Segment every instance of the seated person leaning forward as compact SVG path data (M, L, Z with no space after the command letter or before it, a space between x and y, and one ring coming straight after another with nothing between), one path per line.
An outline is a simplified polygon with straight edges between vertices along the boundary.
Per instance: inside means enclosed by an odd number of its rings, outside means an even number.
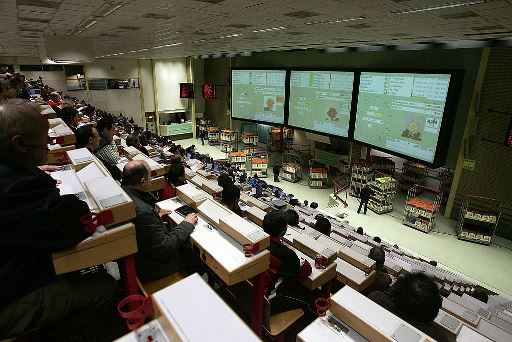
M285 213L281 211L274 211L266 214L263 220L263 228L266 233L270 235L270 245L268 249L270 253L270 263L269 268L266 273L266 294L270 302L271 315L293 309L302 308L308 309L304 304L311 304L312 298L304 286L299 281L308 277L312 271L311 266L307 260L300 260L296 253L282 242L281 238L285 235L287 228L287 219Z
M411 273L398 278L391 288L389 294L384 292L378 291L373 292L367 297L378 304L401 318L410 324L437 341L442 342L447 342L448 339L442 328L433 322L437 316L442 305L442 299L435 281L424 273Z
M22 100L7 100L0 105L0 290L0 340L27 334L51 324L54 338L68 339L72 336L89 340L97 327L115 316L113 312L116 287L115 280L106 273L97 273L86 277L73 274L56 275L52 261L52 253L74 246L91 234L85 231L79 217L90 212L87 204L73 195L60 195L55 180L36 166L46 163L49 125L47 120L40 112L39 106Z
M123 168L122 187L134 202L136 211L136 217L133 221L136 231L138 250L136 261L137 275L142 281L162 278L176 272L188 269L189 265L183 264L191 258L183 255L186 251L183 247L184 243L192 232L197 221L197 217L195 213L188 214L180 224L170 230L162 219L169 211L163 210L158 213L155 209L155 200L149 192L150 186L150 165L144 161L131 161Z

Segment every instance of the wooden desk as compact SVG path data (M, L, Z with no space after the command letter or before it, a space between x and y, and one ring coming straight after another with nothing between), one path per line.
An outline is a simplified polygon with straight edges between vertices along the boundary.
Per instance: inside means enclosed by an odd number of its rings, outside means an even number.
M120 259L123 261L123 275L128 294L134 294L138 293L138 289L135 270L134 256L137 252L137 244L134 224L130 222L111 227L106 231L102 233L88 238L73 248L52 254L54 268L57 275L80 270L89 267Z
M349 286L359 292L364 290L373 283L377 272L373 270L368 274L362 270L356 267L342 259L339 258L335 261L336 265L337 274L336 279L342 283Z
M251 196L247 194L242 192L240 196L240 200L250 206L254 206L257 207L262 210L268 212L272 209L269 205L263 202L258 199Z
M223 282L229 286L250 279L253 284L252 295L252 312L251 317L253 330L258 336L262 336L264 299L264 280L263 273L268 269L270 260L270 253L266 250L260 252L249 257L245 257L242 246L231 238L221 230L217 228L217 223L208 221L202 214L198 214L198 222L190 236L190 245L194 253L198 255L203 261ZM177 197L170 200L157 203L157 207L174 210L185 204ZM179 224L184 218L173 211L168 217L176 224Z

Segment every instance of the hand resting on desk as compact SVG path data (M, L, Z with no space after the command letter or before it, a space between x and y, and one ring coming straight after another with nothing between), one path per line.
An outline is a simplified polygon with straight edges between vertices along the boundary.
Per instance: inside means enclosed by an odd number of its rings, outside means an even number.
M196 224L198 220L197 215L196 213L189 213L189 214L185 216L184 221L188 222L194 225Z
M166 209L161 209L158 214L159 214L160 218L162 218L170 214L171 212L172 214L172 210Z

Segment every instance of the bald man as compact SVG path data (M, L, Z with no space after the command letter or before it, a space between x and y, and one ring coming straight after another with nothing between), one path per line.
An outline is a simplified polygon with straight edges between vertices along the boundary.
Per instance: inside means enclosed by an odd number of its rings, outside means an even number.
M161 218L171 212L165 210L158 212L154 209L155 201L149 192L151 179L150 180L151 169L146 161L131 161L125 165L123 170L122 187L135 203L136 217L133 221L135 225L138 248L138 252L136 256L136 265L138 277L143 280L158 279L179 271L183 271L186 267L185 262L189 261L190 257L184 258L182 246L192 232L197 221L197 215L193 213L186 216L183 221L170 231Z
M8 100L0 105L0 282L0 339L24 334L47 324L56 322L67 316L76 317L82 313L100 310L111 301L115 291L115 282L110 276L103 274L93 277L81 279L55 275L51 257L52 253L74 246L91 234L84 232L80 217L89 212L88 205L73 195L60 196L55 180L37 167L46 161L48 150L48 120L41 114L38 106L22 100Z

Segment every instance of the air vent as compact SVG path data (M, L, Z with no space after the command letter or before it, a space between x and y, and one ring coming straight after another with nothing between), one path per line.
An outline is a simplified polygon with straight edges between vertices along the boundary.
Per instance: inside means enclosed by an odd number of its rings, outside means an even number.
M167 20L171 18L172 17L164 14L151 13L147 13L143 15L143 18L149 19L162 20Z
M231 25L226 25L226 27L230 27L235 28L243 29L252 27L254 25L242 24L229 24Z
M292 12L284 14L286 16L297 18L308 18L320 15L321 14L313 12L305 11L294 11L296 12Z
M463 12L448 14L440 14L439 17L444 19L447 20L463 19L467 18L478 17L478 16L479 15L474 12L470 11L467 11Z
M18 21L25 22L45 23L48 23L52 20L48 19L38 18L34 18L18 17Z
M511 34L512 32L512 31L508 30L507 31L503 31L485 32L479 33L465 34L465 36L469 37L488 36L493 36L505 34Z
M200 2L212 4L218 4L223 2L226 0L196 0L194 1Z
M353 25L348 25L345 27L356 29L364 29L372 27L370 26L372 25L364 24L355 24Z
M56 9L60 7L61 3L61 2L52 1L36 0L17 0L17 5L20 6L43 7L41 8L54 8Z
M127 26L121 26L117 27L118 30L131 31L136 31L142 28L143 27Z
M505 27L501 25L490 25L486 26L472 27L471 29L475 31L487 31L498 30L502 30L500 31L506 30L506 27Z

